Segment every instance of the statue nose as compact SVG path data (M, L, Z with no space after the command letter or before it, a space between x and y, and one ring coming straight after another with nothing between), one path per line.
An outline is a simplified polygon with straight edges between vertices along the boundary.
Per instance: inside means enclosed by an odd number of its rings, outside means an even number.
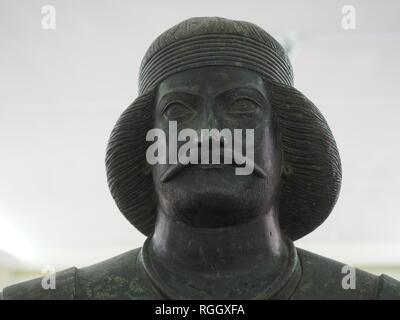
M224 163L223 154L225 143L225 139L218 139L212 135L200 135L197 142L198 154L198 163Z
M210 129L208 130L214 129L218 129L218 121L214 111L215 106L215 102L213 101L208 101L205 106L204 125L204 129Z
M218 141L221 149L224 148L225 144L225 140L222 136L222 138L218 137L218 139L212 135L206 135L202 134L198 136L200 137L197 141L197 147L200 148L204 144L208 144L210 149L211 147L212 149L212 145L215 145L215 141Z
M218 122L213 112L212 111L207 114L207 129L218 129Z

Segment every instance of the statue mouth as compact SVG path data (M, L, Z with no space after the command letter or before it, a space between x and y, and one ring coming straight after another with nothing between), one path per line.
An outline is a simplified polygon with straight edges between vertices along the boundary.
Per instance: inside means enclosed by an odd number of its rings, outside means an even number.
M176 164L172 164L162 175L160 180L163 183L169 182L171 180L181 171L185 168L193 166L197 166L198 168L207 170L214 169L222 169L228 166L233 166L239 168L245 168L246 164L250 164L253 168L254 175L260 178L265 179L267 178L265 171L257 164L251 159L242 156L242 159L246 162L240 163L234 160L238 159L234 155L232 158L232 163L223 163L223 160L219 163L208 163L205 161L199 161L199 163L192 163L184 164L180 161ZM234 154L235 152L233 149L232 151Z
M224 164L198 164L197 167L203 169L220 169L224 167Z

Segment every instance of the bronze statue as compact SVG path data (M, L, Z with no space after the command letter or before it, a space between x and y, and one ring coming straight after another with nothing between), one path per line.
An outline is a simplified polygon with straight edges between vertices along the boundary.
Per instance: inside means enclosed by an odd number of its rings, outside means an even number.
M57 286L55 290L44 290L39 279L4 288L3 299L396 299L400 298L400 283L386 275L376 276L360 270L355 271L355 288L343 287L343 264L296 248L292 242L311 232L325 220L335 205L341 185L341 162L334 138L325 120L317 108L301 93L294 88L291 64L283 49L274 38L254 24L214 17L189 19L164 32L152 43L142 62L139 80L139 96L120 117L110 137L106 160L107 175L111 192L120 210L133 225L148 237L143 246L95 265L80 269L72 268L56 274ZM165 163L150 165L146 159L149 142L145 138L151 128L159 128L168 133L170 121L176 121L178 129L189 128L199 132L203 129L254 129L254 172L248 175L235 175L240 163L183 165ZM210 140L199 139L194 146L199 148ZM220 149L227 148L222 139Z

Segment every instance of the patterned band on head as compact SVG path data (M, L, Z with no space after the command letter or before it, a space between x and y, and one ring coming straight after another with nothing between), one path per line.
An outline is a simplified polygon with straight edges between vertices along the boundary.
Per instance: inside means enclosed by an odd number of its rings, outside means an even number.
M139 93L142 94L153 88L168 76L181 71L208 66L229 66L245 68L259 73L266 78L273 81L291 86L293 85L293 77L292 68L288 58L280 44L262 29L248 22L236 21L219 18L193 18L175 26L162 34L153 42L142 61L139 78Z

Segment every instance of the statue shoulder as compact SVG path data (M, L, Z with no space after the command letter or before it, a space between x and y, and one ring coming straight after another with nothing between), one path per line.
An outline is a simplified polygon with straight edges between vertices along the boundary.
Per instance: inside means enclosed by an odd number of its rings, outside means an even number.
M400 299L400 282L392 278L385 275L377 276L372 274L345 264L301 249L297 249L298 254L302 269L302 277L297 289L291 299L338 299L342 300L347 299L367 299L371 300L380 299Z
M379 281L378 288L377 299L384 300L400 300L400 281L397 280L384 274L383 274L379 276Z
M74 267L55 273L55 289L50 288L46 289L42 286L43 278L39 278L23 282L7 287L3 290L1 298L5 300L58 300L81 299L139 299L145 294L141 287L136 269L136 261L140 247L99 263L80 269Z
M5 300L67 300L74 299L75 293L75 283L77 268L73 267L56 273L54 278L55 280L55 287L43 285L44 278L38 278L9 286L3 289L2 296L1 298Z
M83 268L78 270L77 279L77 299L117 299L121 300L144 299L148 299L146 292L142 283L137 266L137 260L141 248L137 248L107 260L91 266Z

